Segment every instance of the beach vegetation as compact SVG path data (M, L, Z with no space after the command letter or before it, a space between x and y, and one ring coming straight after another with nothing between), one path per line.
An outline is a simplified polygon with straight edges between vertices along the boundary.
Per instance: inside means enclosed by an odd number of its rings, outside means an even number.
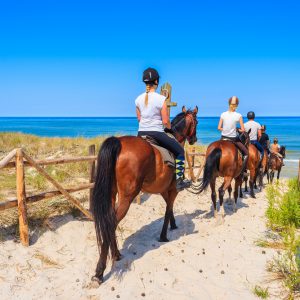
M269 296L268 288L264 288L258 285L255 285L254 289L253 287L253 293L258 297L262 299L267 299Z
M268 206L266 213L268 227L275 232L279 239L273 242L274 248L279 249L279 244L282 251L278 251L276 256L272 260L268 262L267 270L272 273L274 279L282 281L287 290L287 294L286 299L294 299L300 295L300 220L300 188L296 178L288 181L288 183L278 183L269 186L267 190ZM271 246L272 242L262 240L257 243L261 246Z

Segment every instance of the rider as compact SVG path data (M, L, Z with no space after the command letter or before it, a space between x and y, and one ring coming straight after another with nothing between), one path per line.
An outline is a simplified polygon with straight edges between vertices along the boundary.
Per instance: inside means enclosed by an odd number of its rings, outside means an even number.
M137 97L135 101L137 118L138 118L139 124L138 136L149 136L155 139L160 145L173 153L176 158L176 187L178 191L190 187L191 181L184 179L184 166L185 164L184 149L176 139L168 136L164 131L164 126L166 131L170 131L171 125L168 113L166 101L166 97L155 92L159 83L159 74L154 68L148 68L143 73L143 81L146 85L146 92Z
M258 122L254 121L255 117L255 113L252 111L251 111L247 113L248 123L247 121L244 125L246 131L249 131L247 130L251 129L250 136L250 143L256 146L260 153L260 162L262 161L264 154L264 150L262 146L258 141L261 137L261 126Z
M246 146L239 140L236 126L239 121L240 127L240 131L243 132L245 131L243 120L241 114L236 112L237 107L239 103L239 99L235 96L232 96L229 100L229 107L228 111L222 113L219 122L218 126L218 130L222 131L221 138L223 140L230 140L235 143L235 144L241 152L243 157L243 163L241 173L242 175L247 165L248 157L248 150Z
M270 143L270 142L268 134L266 132L266 125L261 125L261 137L259 138L259 142L262 146L267 152L269 155L270 153L270 149L269 151Z
M280 145L278 143L278 138L275 137L273 141L273 145L272 143L270 147L270 152L274 154L282 161L282 165L284 166L283 157L280 152Z

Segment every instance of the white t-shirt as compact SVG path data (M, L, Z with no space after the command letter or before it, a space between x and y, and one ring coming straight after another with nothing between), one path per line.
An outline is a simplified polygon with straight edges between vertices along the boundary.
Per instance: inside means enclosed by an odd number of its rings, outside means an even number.
M257 122L253 120L251 121L249 121L244 124L245 129L246 133L249 129L251 129L250 136L250 141L253 141L258 140L258 130L261 129L261 125Z
M135 105L139 108L141 114L141 118L139 124L139 131L157 131L162 132L164 131L161 114L161 110L164 103L166 97L155 92L148 92L148 104L149 105L145 106L145 100L146 92L137 97L135 101Z
M236 130L237 124L239 121L241 117L241 114L236 112L234 112L226 111L221 114L221 119L223 120L223 124L222 126L223 130L222 132L222 136L229 137L235 137L237 136L237 132Z

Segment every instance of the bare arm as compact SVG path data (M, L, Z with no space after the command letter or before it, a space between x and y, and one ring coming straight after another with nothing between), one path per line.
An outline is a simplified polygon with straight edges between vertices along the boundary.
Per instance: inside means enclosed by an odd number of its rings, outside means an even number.
M261 133L261 129L258 129L258 141L260 139L262 134Z
M223 131L222 124L223 126L223 120L224 119L220 118L218 126L218 130Z
M138 107L136 107L136 113L138 121L140 122L141 116L141 115L140 111Z
M239 120L241 131L242 132L244 132L245 131L243 119L241 116Z
M162 122L163 124L166 128L171 129L171 126L169 116L168 114L167 105L165 101L164 103L161 110Z

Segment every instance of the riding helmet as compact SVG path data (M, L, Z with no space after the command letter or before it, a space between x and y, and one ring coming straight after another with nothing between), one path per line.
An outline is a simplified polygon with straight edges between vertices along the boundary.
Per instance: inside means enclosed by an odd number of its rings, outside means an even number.
M157 79L157 84L159 81L159 75L157 71L153 68L147 68L143 73L143 82L146 84L153 84Z
M251 111L247 113L247 118L250 119L255 119L255 113L252 111Z

